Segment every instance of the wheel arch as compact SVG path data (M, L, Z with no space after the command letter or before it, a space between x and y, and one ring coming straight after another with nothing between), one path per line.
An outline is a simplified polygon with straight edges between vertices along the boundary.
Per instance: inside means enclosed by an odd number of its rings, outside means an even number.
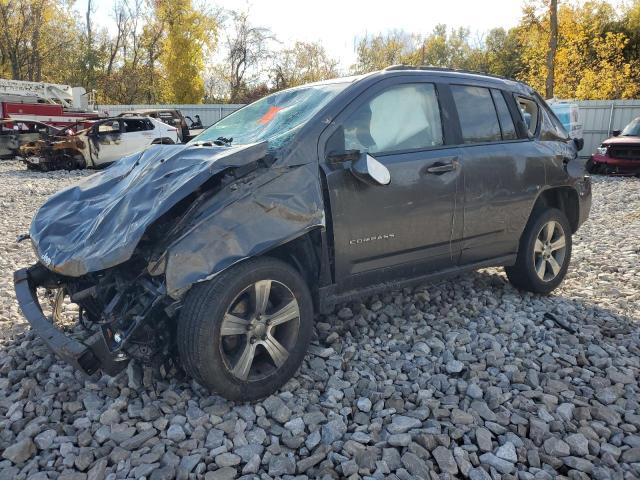
M530 217L541 209L550 208L556 208L560 210L566 215L572 230L572 234L576 232L579 226L580 212L580 205L578 193L573 187L566 186L554 187L548 188L540 192L532 209Z
M319 306L319 289L323 284L324 271L323 266L323 241L322 228L317 227L285 243L264 252L258 256L264 256L276 258L290 265L304 278L311 293L316 311Z

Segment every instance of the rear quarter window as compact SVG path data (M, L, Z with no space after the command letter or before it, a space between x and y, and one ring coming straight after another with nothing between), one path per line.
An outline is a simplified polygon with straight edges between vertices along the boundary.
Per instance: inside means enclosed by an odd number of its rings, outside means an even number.
M530 137L534 137L538 132L538 127L540 115L538 105L534 99L516 95L515 98L523 121Z

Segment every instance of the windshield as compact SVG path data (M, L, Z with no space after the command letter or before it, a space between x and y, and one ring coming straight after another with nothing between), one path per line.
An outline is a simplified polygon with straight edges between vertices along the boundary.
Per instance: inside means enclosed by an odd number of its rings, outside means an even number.
M191 140L190 144L220 140L226 144L232 143L233 145L246 144L269 140L271 148L282 145L295 131L299 127L305 123L350 83L328 83L287 90L270 95L251 104L225 117Z
M621 133L622 136L640 136L640 117L638 117L628 124Z

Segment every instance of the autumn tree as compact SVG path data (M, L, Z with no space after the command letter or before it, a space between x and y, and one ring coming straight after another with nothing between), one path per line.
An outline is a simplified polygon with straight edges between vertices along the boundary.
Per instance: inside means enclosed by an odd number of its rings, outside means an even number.
M37 81L47 80L60 82L72 68L76 55L74 49L79 33L75 18L69 11L67 2L62 0L0 0L0 59L3 65L1 69L13 79Z
M338 61L329 57L324 48L319 42L295 42L294 46L281 50L275 57L275 63L271 72L275 89L280 89L287 88L307 83L321 81L339 76L338 69Z
M638 95L638 62L625 57L625 50L628 40L624 32L618 31L619 22L617 13L611 4L602 0L593 0L582 4L561 3L558 12L558 44L555 60L554 95L560 98L597 99L612 98L632 98ZM519 77L541 92L545 90L547 68L545 60L549 39L549 25L544 10L539 10L544 4L529 4L525 10L523 21L518 28L522 47L521 52L523 69Z
M352 72L358 74L382 69L388 66L396 64L414 63L415 61L411 57L418 45L419 41L419 36L402 31L393 31L386 34L369 35L362 38L358 41L356 49L357 53L357 62L351 68Z
M164 68L167 81L166 97L169 102L176 103L201 103L204 96L204 65L207 51L215 46L217 35L217 23L213 17L200 9L194 9L191 0L183 0L179 2L174 2L170 0L156 0L156 15L165 24L166 36L160 60Z

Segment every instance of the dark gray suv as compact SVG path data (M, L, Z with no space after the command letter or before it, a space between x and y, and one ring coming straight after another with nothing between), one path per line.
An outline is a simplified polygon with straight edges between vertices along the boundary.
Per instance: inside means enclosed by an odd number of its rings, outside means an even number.
M186 145L157 145L129 157L50 198L34 217L29 234L39 262L14 274L17 297L26 318L54 352L87 374L120 372L131 359L156 364L176 359L198 382L228 398L246 400L266 396L286 382L299 367L311 340L315 313L331 310L336 303L383 290L490 266L503 266L516 288L546 295L560 284L569 266L573 234L589 215L592 185L577 154L581 142L571 140L546 103L530 87L514 81L476 74L428 68L390 67L384 71L289 89L269 96L230 114ZM79 304L82 333L66 334L58 324L66 300ZM45 317L38 301L37 286L56 291L52 322Z

